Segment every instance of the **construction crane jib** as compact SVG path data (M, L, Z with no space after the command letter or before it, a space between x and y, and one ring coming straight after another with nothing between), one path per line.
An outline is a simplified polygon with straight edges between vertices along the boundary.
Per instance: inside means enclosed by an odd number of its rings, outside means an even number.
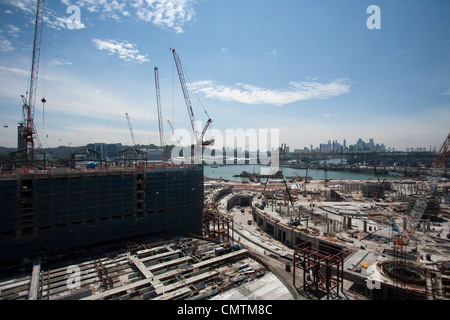
M131 136L132 137L133 147L137 146L136 145L135 139L133 131L131 124L131 123L128 113L125 113L126 115L127 120Z
M184 73L182 68L180 59L178 55L175 50L176 49L171 48L174 58L179 77L180 82L185 100L190 120L194 135L196 146L208 145L210 143L203 142L203 138L209 126L212 121L209 117L203 130L200 134L198 131L195 118L185 80Z
M43 21L45 0L38 0L37 3L36 13L35 30L33 48L32 66L31 70L29 91L26 98L23 94L22 96L23 106L23 122L25 126L25 141L26 156L28 160L34 160L34 140L37 139L38 145L42 149L36 133L34 121L35 99L37 84L39 65ZM43 98L42 102L46 101Z
M166 156L165 145L164 141L163 124L161 106L160 96L159 77L159 71L157 67L156 66L154 67L155 79L156 94L157 104L158 120L159 130L160 140L160 144L162 151L162 159L164 163L167 161Z

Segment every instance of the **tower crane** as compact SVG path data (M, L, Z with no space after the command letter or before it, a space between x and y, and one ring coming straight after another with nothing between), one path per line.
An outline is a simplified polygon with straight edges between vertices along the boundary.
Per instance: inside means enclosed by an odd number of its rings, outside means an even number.
M176 52L175 49L171 48L174 58L179 77L180 82L185 100L190 120L194 135L196 146L197 148L203 146L211 145L213 141L203 141L204 136L209 126L212 121L205 109L205 112L208 117L206 124L202 132L200 133L197 128L195 117L193 111L192 106L186 84L184 74L179 56Z
M39 65L43 19L45 0L37 0L35 30L33 48L32 66L31 71L29 92L27 92L27 96L21 95L23 106L22 105L23 113L22 127L25 126L20 133L19 139L22 139L19 145L23 144L25 147L25 153L28 160L34 160L34 140L36 139L38 145L42 150L42 147L38 138L34 122L35 99L37 84ZM44 97L41 101L45 103Z
M444 168L444 172L446 175L446 171L448 162L450 155L450 133L449 133L442 144L438 152L433 161L433 166L437 168L442 166Z
M158 119L159 129L160 141L160 145L162 149L162 159L163 163L166 163L167 161L166 151L165 147L164 138L163 127L162 118L161 105L160 98L159 77L159 71L157 67L156 66L154 67L155 79L156 94L157 104Z
M376 169L376 166L374 166L374 171L377 177L377 178L379 185L376 192L373 197L374 200L377 200L380 194L381 192L382 194L382 188L384 183L386 179L384 179L381 183L380 181L378 173Z
M131 136L132 137L133 147L136 146L134 134L132 128L130 119L128 113L125 113L126 115L127 120Z
M417 228L420 219L424 213L428 204L428 201L423 191L417 195L418 197L415 202L407 221L407 226L405 230L403 230L402 234L398 236L394 239L394 245L397 245L399 247L406 247L409 242L411 237L414 233ZM446 168L448 160L449 153L448 149L450 140L450 133L444 141L430 168L431 169L440 168L438 167L442 166ZM430 173L426 176L427 180L433 181L437 181L437 178L432 170L430 170Z
M394 268L399 269L404 268L406 256L406 249L413 235L417 229L421 218L425 212L429 201L427 198L424 189L419 194L407 219L406 227L401 232L394 235L393 246L395 254L394 257ZM438 178L433 170L443 166L445 171L447 166L449 153L448 148L450 140L450 133L442 144L441 148L430 167L430 172L426 175L426 179L432 182L436 181ZM404 278L400 280L400 286L402 290L405 284Z

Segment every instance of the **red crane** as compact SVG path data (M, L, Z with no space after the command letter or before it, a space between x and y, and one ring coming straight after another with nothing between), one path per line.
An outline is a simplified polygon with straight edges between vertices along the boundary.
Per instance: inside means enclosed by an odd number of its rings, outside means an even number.
M39 65L42 30L45 0L38 0L37 3L36 13L35 30L33 48L33 55L29 91L26 98L24 95L21 96L23 101L23 118L22 123L25 127L21 137L19 137L25 147L25 152L27 160L34 160L34 140L36 139L40 148L43 149L38 138L34 122L35 99L37 84ZM41 101L45 103L46 101L44 97Z
M165 147L164 138L163 127L160 97L159 76L159 72L157 67L156 66L154 67L155 79L156 94L157 104L158 119L159 129L160 141L160 145L162 149L162 159L163 163L166 163L167 161L166 151Z
M206 124L202 132L200 133L197 128L195 117L193 111L192 106L187 88L183 71L180 59L178 55L174 49L169 49L172 51L177 69L180 81L188 112L194 134L195 141L197 147L202 146L210 145L213 141L203 141L204 136L209 126L212 121L206 111L205 112L209 119L208 119Z
M447 167L448 161L450 154L450 132L442 144L436 156L433 161L432 165L435 167L438 167L443 166L445 170Z

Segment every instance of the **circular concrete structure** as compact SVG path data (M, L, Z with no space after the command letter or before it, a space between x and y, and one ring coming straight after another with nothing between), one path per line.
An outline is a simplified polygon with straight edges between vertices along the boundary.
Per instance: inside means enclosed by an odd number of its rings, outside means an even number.
M384 275L395 281L403 281L407 284L410 284L418 286L425 286L425 275L421 267L420 267L415 264L411 263L406 263L396 268L394 261L389 261L381 264L380 266L382 271Z

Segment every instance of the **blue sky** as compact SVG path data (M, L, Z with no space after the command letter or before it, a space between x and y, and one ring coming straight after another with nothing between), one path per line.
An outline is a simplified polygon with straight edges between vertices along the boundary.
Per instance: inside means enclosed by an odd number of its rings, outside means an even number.
M42 43L35 120L43 147L63 145L79 146L95 142L132 144L125 113L129 114L137 143L159 143L155 90L154 67L158 66L166 141L170 142L168 120L177 128L190 129L189 120L170 47L176 49L190 84L190 95L197 120L205 122L204 106L213 121L212 127L225 133L225 129L280 129L280 143L286 143L292 150L333 140L353 144L360 138L401 150L412 147L439 147L450 130L450 2L446 0L419 1L405 0L388 1L340 0L238 0L129 0L55 0L47 1ZM27 91L31 64L36 0L0 0L0 146L17 146L17 124L22 118L21 95ZM380 29L369 29L365 23L372 14L365 11L371 4L380 7ZM76 4L80 10L80 18L75 28L71 28L67 7ZM44 109L40 100L44 95L47 101Z

